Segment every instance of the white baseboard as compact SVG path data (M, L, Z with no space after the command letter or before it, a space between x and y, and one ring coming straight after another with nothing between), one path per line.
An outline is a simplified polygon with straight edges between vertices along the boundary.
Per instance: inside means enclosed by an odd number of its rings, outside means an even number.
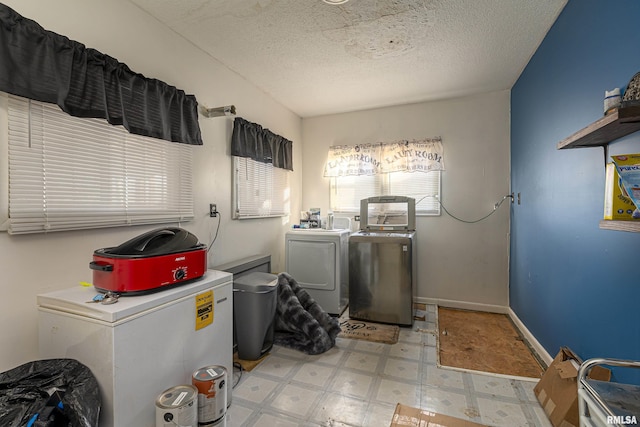
M553 360L553 356L551 356L524 324L510 307L497 305L477 303L443 299L427 298L418 297L414 298L415 303L433 304L444 307L504 314L508 315L522 335L545 364L549 366Z
M549 366L553 360L553 356L550 355L546 350L538 341L535 337L526 327L511 308L509 306L507 313L511 319L523 336L528 342L533 349L546 365Z

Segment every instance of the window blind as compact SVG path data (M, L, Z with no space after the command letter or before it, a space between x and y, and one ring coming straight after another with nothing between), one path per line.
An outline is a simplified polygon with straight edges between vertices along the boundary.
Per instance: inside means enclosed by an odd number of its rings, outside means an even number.
M383 174L370 175L342 176L331 178L331 195L330 199L332 211L340 213L359 214L360 210L360 200L374 196L391 195L413 197L416 201L416 214L425 216L432 215L440 215L440 205L438 200L441 186L441 171L432 171L427 173L421 172L395 172Z
M440 215L440 205L439 201L441 184L441 171L431 171L426 173L422 172L394 172L388 174L389 181L387 194L411 197L416 200L416 215Z
M192 165L192 146L131 134L121 127L113 126L101 119L71 117L55 105L33 101L10 95L8 102L9 144L9 233L17 234L184 221L193 220Z
M242 219L288 215L290 210L290 199L289 172L285 169L275 167L270 163L263 163L244 157L233 156L234 168L234 219Z
M383 174L372 175L346 176L332 178L331 193L331 207L334 212L355 213L360 213L360 200L375 196L382 194L383 188L382 182Z

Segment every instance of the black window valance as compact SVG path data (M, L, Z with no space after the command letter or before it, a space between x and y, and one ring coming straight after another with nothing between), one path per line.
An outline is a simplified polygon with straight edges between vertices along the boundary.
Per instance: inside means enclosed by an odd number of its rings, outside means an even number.
M131 70L124 64L109 56L66 37L44 29L37 23L20 15L0 2L0 90L30 99L57 104L64 111L73 116L103 118L113 125L122 125L131 133L187 144L203 145L198 121L197 102L194 96L158 80L148 78Z
M247 157L259 162L268 163L272 163L274 167L290 170L293 170L292 159L292 141L263 128L258 124L253 123L237 116L234 121L234 127L231 142L231 155L241 157Z

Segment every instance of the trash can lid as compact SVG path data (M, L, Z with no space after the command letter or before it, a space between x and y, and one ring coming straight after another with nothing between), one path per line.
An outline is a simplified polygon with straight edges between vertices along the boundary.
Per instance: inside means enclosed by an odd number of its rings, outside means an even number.
M235 279L234 277L233 286L234 291L238 290L239 291L266 292L271 291L276 289L278 282L278 277L273 274L262 272L252 272Z

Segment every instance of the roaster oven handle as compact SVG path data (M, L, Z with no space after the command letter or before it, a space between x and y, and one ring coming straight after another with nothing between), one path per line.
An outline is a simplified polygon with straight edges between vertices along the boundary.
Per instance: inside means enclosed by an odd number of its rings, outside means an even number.
M113 271L113 265L111 264L101 264L97 262L93 261L91 262L90 263L90 269L100 271L109 272Z

